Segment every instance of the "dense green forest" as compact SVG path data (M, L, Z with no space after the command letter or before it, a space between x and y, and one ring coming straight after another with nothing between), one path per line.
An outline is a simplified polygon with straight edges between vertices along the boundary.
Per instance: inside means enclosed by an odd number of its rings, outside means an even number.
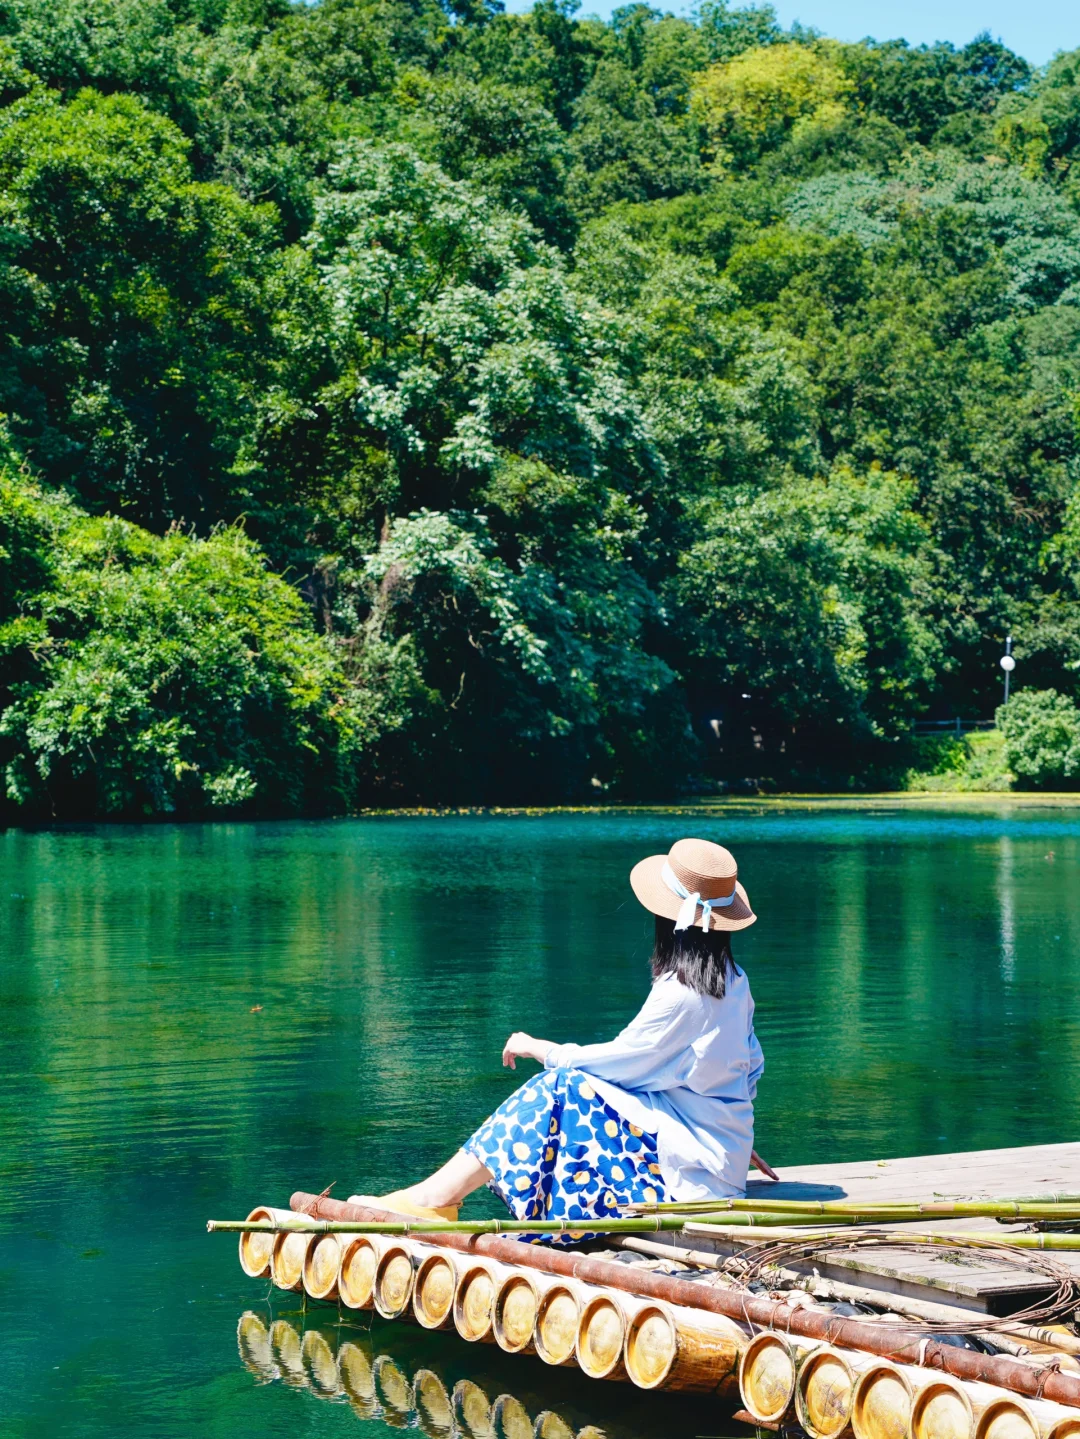
M558 0L509 16L492 0L0 0L0 747L8 818L330 812L365 803L564 802L590 796L655 798L741 786L854 788L891 783L912 763L912 722L923 716L991 716L1001 694L997 657L1011 632L1022 688L1052 691L1052 722L1077 741L1051 778L1080 774L1080 50L1037 70L984 34L966 46L848 43L778 26L773 11L705 0L692 19L629 4L603 23Z

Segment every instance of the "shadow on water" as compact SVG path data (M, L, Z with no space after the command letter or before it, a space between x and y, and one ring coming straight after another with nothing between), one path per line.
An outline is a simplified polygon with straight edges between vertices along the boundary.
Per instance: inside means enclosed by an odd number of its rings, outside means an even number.
M260 1384L278 1383L330 1403L348 1405L360 1421L379 1421L391 1429L418 1428L431 1439L669 1439L672 1434L701 1437L753 1435L753 1431L735 1421L723 1404L709 1397L645 1393L628 1385L591 1381L574 1368L547 1368L538 1361L507 1356L493 1346L468 1344L455 1336L369 1318L331 1320L323 1313L274 1315L247 1310L238 1321L237 1340L241 1362Z

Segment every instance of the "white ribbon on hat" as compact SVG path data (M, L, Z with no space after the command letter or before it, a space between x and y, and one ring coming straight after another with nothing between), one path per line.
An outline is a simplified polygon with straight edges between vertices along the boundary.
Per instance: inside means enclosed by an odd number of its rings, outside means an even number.
M714 908L723 908L731 906L737 897L737 887L733 887L732 892L729 896L704 900L698 891L690 892L679 880L666 860L660 875L670 890L684 901L680 908L674 927L676 931L684 931L694 924L698 904L702 907L701 929L707 932L711 924L711 913Z

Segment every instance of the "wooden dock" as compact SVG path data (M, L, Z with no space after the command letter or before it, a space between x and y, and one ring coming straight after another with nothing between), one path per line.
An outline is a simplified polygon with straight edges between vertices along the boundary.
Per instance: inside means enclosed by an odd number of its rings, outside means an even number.
M769 1199L851 1200L878 1203L894 1200L1009 1198L1063 1191L1080 1193L1080 1141L1052 1145L783 1168L780 1183L752 1180L747 1186L747 1197ZM813 1265L823 1276L862 1284L886 1293L940 1300L981 1313L1004 1315L1013 1314L1048 1290L1038 1278L1022 1279L988 1255L965 1255L963 1263L922 1252L899 1249L845 1258L834 1256ZM920 1222L919 1230L937 1232L985 1230L991 1237L1004 1238L1023 1226L1006 1226L985 1218ZM694 1236L693 1247L731 1253L735 1247L722 1241ZM1080 1254L1056 1253L1046 1256L1080 1273ZM671 1243L690 1243L678 1236L663 1236ZM902 1233L904 1226L881 1226Z

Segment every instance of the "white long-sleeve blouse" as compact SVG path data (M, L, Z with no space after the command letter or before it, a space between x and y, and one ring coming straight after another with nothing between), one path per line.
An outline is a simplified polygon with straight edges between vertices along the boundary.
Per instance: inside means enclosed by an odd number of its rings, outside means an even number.
M545 1068L575 1068L590 1075L600 1096L623 1118L657 1136L659 1162L668 1197L685 1201L743 1194L753 1145L753 1104L765 1061L753 1028L754 1005L746 976L736 965L722 999L700 994L666 974L654 983L642 1010L613 1041L588 1045L554 1044L545 1057Z

